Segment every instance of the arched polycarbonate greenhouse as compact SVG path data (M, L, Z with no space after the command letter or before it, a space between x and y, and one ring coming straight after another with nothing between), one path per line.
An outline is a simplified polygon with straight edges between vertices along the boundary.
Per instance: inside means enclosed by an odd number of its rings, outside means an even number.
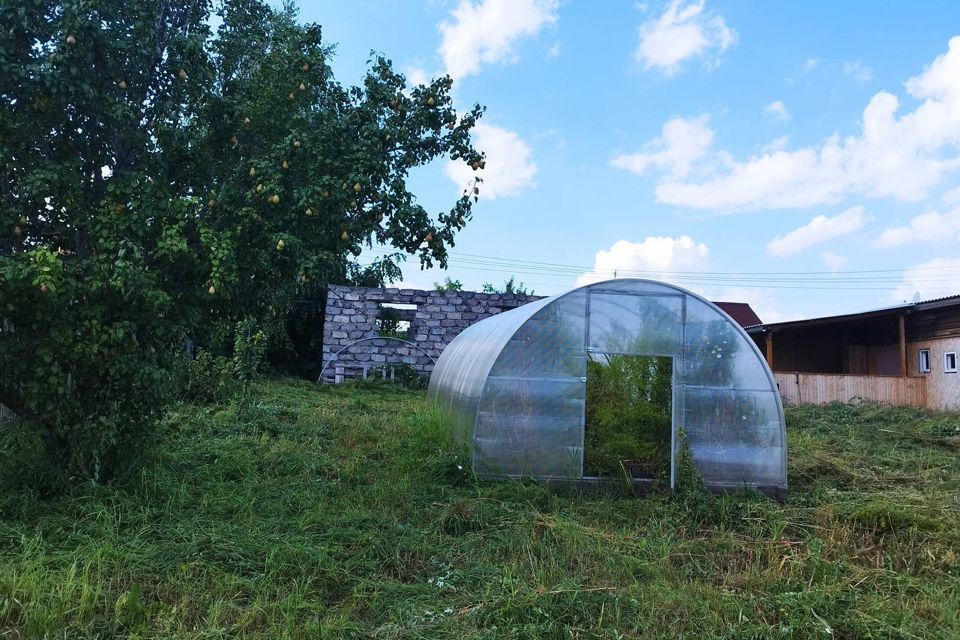
M481 477L531 477L559 480L630 477L639 485L660 481L674 486L682 429L694 461L709 488L749 487L781 496L786 490L786 443L783 411L776 383L759 350L739 325L711 302L678 287L648 280L619 279L591 284L487 318L462 331L443 351L430 378L429 396L450 415L455 441L469 449L473 470Z

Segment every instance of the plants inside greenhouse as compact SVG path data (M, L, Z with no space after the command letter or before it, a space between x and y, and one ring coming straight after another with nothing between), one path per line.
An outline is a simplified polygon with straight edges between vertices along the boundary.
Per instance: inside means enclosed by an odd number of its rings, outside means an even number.
M584 477L622 477L669 481L672 407L672 358L659 356L602 355L587 360L586 400L584 434Z

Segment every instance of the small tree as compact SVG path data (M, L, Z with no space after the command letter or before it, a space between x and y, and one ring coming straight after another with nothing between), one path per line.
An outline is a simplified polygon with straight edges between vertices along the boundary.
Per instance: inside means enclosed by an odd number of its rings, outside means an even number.
M439 282L434 283L435 290L439 292L448 291L463 291L463 283L459 280L453 280L449 277L446 277L443 283Z
M489 282L483 284L482 289L483 293L500 294L535 295L535 291L527 289L524 283L515 283L515 276L511 276L508 280L505 281L501 288Z

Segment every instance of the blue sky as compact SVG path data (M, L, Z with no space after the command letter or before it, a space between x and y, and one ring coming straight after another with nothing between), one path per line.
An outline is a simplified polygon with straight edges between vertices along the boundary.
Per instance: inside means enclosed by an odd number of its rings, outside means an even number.
M515 275L538 293L552 294L585 281L620 275L641 275L672 281L716 300L749 301L766 321L870 309L909 300L960 292L960 2L885 3L875 2L627 2L571 0L357 0L300 3L302 20L321 23L326 40L338 44L333 66L341 83L358 83L372 49L382 52L413 80L450 72L459 106L480 102L489 108L474 139L489 157L473 222L459 235L447 273L421 270L412 261L404 268L404 283L425 288L448 275L473 288ZM449 208L467 177L441 161L413 175L414 190L429 210Z

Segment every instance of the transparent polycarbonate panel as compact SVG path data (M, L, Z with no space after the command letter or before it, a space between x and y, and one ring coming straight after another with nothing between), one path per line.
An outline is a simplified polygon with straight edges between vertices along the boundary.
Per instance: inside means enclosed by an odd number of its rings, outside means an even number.
M583 407L583 383L580 378L502 378L489 377L480 404L480 411L500 415L555 416L573 411L579 413Z
M757 425L765 425L779 422L779 410L777 405L775 391L752 391L728 389L693 388L689 387L684 390L684 423L687 428L694 425L712 427L719 431L734 433L739 439Z
M472 449L479 400L489 372L504 346L523 323L541 308L549 303L550 299L546 298L491 317L470 326L454 338L439 357L431 376L427 396L443 411L449 415L454 443Z
M531 317L515 332L511 339L504 347L491 372L495 376L529 377L583 377L585 369L584 335L585 321L584 313L586 294L579 291L560 298Z
M479 405L474 459L477 472L486 475L533 475L543 477L577 478L581 473L586 355L584 347L586 293L575 292L558 299L529 318L506 344L491 371ZM503 465L498 472L496 464Z
M683 380L687 385L771 390L771 380L766 365L751 339L745 336L739 327L718 311L715 307L693 297L689 297L686 310L686 367Z
M474 441L474 463L477 474L490 477L499 475L578 478L582 465L582 438L583 386L579 379L542 379L490 378L481 401Z
M755 485L782 486L786 480L783 467L784 439L779 402L776 391L752 391L732 389L685 388L684 393L683 425L692 454L706 482L727 485Z
M499 439L477 439L473 457L474 471L481 477L525 477L575 479L581 475L583 451L581 447L566 447L550 446L535 438L524 440L503 438Z
M594 294L608 292L628 292L632 294L662 294L675 295L684 291L668 284L656 281L636 279L618 279L614 280L602 281L587 286Z
M625 293L599 293L591 292L589 300L589 342L592 349L606 353L645 355L673 355L680 352L682 345L682 315L683 297L679 295L636 295Z

